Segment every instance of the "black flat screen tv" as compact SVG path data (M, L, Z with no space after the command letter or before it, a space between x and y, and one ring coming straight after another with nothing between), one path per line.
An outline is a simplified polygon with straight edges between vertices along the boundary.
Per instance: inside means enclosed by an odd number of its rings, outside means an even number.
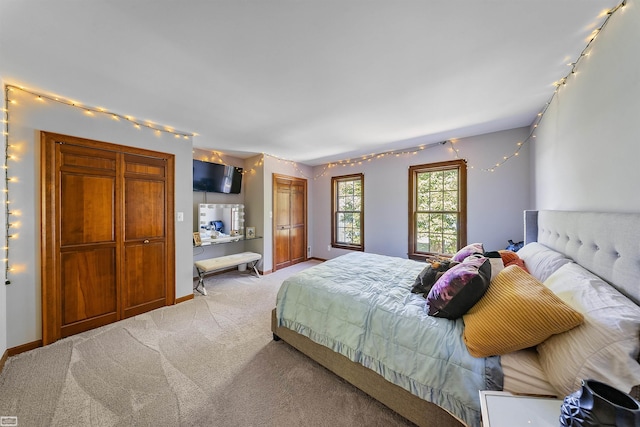
M243 169L242 168L219 164L197 160L193 159L193 190L203 192L213 192L233 194L239 194L241 190L241 186Z

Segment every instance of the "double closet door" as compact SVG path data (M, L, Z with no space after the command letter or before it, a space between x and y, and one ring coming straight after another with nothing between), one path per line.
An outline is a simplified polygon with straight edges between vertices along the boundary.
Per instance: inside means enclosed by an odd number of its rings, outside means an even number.
M273 180L274 242L274 253L273 271L307 260L307 226L306 222L307 214L307 181L303 179L275 174Z
M174 159L173 155L43 132L42 137L42 279L43 344L173 303L175 299L175 265L173 215L174 208L173 191Z

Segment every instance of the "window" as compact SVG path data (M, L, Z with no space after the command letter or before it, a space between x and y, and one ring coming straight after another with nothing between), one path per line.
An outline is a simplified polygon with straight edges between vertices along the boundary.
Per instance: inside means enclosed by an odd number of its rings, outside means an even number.
M457 160L446 162L411 166L409 170L409 257L415 259L422 259L431 254L454 254L457 250L466 245L466 164L464 160Z
M364 174L354 174L351 175L332 177L332 247L364 251Z

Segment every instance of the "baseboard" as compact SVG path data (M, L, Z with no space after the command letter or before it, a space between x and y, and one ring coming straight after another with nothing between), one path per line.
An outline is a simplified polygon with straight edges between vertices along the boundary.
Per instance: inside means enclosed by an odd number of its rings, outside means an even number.
M7 352L9 357L17 355L43 346L41 338L40 340L35 341L18 346L7 349Z
M194 298L194 296L193 294L189 294L182 297L176 299L175 303L177 304L190 300Z
M327 261L327 259L325 259L317 257L309 257L308 260L315 260L323 262Z
M4 353L0 359L0 373L1 373L4 367L5 363L9 356L8 351L6 349Z

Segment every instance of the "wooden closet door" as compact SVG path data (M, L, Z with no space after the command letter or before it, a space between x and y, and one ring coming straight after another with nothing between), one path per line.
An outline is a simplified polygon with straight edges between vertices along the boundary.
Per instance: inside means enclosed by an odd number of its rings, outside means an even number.
M175 241L173 221L174 211L174 155L45 132L41 132L42 172L42 255L41 259L42 295L42 340L45 345L65 337L175 302Z
M60 230L56 243L58 253L59 289L61 309L58 326L63 337L113 322L118 318L117 308L118 282L117 271L118 267L117 226L118 222L116 214L118 210L116 169L117 163L116 153L103 150L56 144L59 169L56 185L59 190L59 202L55 214Z
M274 230L273 271L307 260L306 259L307 231L306 222L307 213L306 208L306 180L298 178L273 174Z
M291 217L290 213L291 207L291 184L290 180L275 178L274 219L274 239L275 243L274 260L274 270L283 268L291 265L290 250Z
M290 256L291 264L295 264L306 260L306 182L295 181L291 183L290 192Z
M165 305L167 274L166 264L167 234L166 198L167 190L166 178L167 174L165 161L161 159L126 154L124 158L124 258L122 304L122 318L130 317Z

